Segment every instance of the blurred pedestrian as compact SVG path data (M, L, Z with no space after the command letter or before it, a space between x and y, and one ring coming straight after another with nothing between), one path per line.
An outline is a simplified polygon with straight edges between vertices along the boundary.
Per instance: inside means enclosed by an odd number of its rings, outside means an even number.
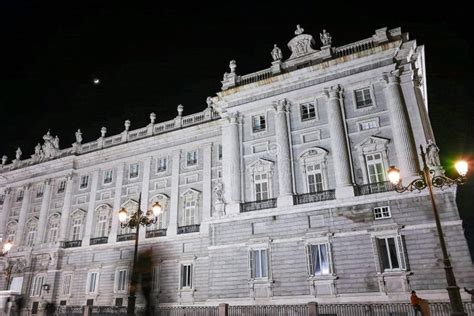
M420 315L423 316L423 310L422 312L421 301L423 300L416 295L416 291L413 290L411 293L410 301L415 313L415 316L419 314L417 313L420 312Z
M148 248L140 253L137 259L135 270L135 279L140 285L146 304L145 315L152 315L152 297L153 275L153 265L154 267L153 258L153 253L151 248Z

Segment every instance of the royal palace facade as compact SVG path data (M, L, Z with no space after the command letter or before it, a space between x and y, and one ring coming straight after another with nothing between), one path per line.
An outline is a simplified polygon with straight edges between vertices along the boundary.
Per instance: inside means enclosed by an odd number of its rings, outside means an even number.
M313 301L328 303L407 301L411 290L430 300L447 300L446 283L438 236L429 195L427 191L398 193L388 181L386 169L393 164L400 168L404 184L418 176L421 164L417 149L419 145L436 146L428 115L424 49L399 29L380 28L369 38L340 47L332 47L330 34L323 31L319 50L314 39L299 26L288 44L291 55L284 58L281 50L275 45L270 68L247 75L239 75L236 61L230 61L230 72L224 74L221 91L207 99L207 107L201 112L184 116L181 104L175 119L159 123L152 112L148 126L132 130L128 120L122 133L108 137L105 126L97 140L83 143L81 131L76 132L76 142L69 148L59 148L59 138L47 133L30 158L23 158L19 148L13 161L3 158L0 173L0 235L3 241L11 241L14 247L0 259L2 275L0 287L23 292L28 309L41 308L46 301L62 305L126 305L134 250L134 230L120 226L118 211L123 207L131 212L140 206L145 211L158 201L164 210L156 223L139 230L139 250L151 249L153 253L152 289L154 298L162 305L273 304L303 303ZM474 271L455 201L455 188L434 192L457 282L460 287L474 285ZM435 172L444 173L434 151L427 161Z

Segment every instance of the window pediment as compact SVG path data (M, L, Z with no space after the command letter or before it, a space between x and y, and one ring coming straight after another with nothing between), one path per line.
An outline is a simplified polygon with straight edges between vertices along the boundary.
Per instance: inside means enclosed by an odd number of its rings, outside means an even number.
M273 161L268 160L260 158L248 165L247 168L248 169L253 173L263 173L272 171L274 163Z
M84 210L80 209L77 209L71 213L71 217L75 219L77 219L84 218L84 217L86 213Z
M128 199L128 200L124 202L121 206L121 207L126 209L130 211L133 210L137 210L138 208L138 202L132 199Z
M366 152L370 152L386 150L390 141L390 139L374 135L369 137L355 146L358 150L364 153Z
M299 156L300 160L312 159L317 160L324 160L327 156L329 152L325 149L321 147L313 147L308 149L307 149Z
M195 189L191 188L188 189L181 194L182 197L191 196L198 196L201 192Z

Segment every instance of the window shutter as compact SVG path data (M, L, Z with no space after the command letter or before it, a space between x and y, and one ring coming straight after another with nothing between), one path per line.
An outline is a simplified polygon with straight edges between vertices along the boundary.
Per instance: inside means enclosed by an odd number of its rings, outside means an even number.
M378 244L378 240L376 237L372 237L372 246L374 255L376 270L377 273L379 273L383 272L383 265L381 259L380 252Z
M311 250L312 246L311 244L307 244L305 248L306 253L308 274L309 276L313 276L314 275L313 268L312 256L312 252Z
M409 270L408 259L408 258L405 245L405 240L404 236L400 235L397 236L398 253L400 260L401 269L404 270Z

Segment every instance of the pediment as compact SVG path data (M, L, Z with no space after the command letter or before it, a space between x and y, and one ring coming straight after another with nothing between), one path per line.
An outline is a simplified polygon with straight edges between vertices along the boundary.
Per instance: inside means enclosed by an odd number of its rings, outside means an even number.
M138 210L138 203L137 201L132 199L127 199L123 204L122 202L121 207L127 209L129 211Z
M188 189L181 194L181 196L192 195L197 195L201 193L201 192L195 189L191 188Z
M254 172L267 172L271 170L274 164L274 162L266 159L260 158L259 158L246 167Z
M386 149L390 140L390 139L378 136L372 135L356 145L355 147L359 150L361 150L364 152L369 152L381 150Z
M321 147L313 147L308 149L307 149L301 153L299 157L300 159L317 158L323 159L324 158L328 155L329 151Z

